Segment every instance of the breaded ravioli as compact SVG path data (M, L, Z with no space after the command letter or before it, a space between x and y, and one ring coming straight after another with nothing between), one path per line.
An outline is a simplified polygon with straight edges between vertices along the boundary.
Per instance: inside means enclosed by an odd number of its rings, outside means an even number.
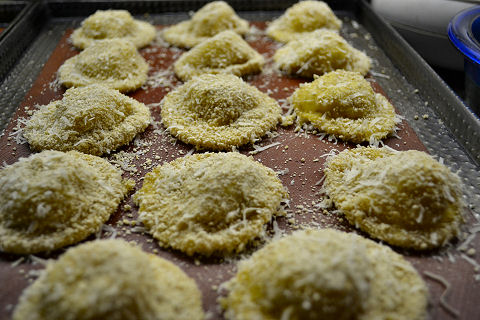
M206 153L187 156L157 167L145 176L143 186L134 196L134 200L139 206L139 219L162 247L169 247L182 251L189 255L198 254L206 256L215 255L223 255L243 251L247 245L256 239L264 237L265 225L281 211L280 204L288 195L275 172L254 160L240 153Z
M290 75L299 76L307 78L311 78L315 75L322 75L328 72L340 69L359 72L363 75L367 74L370 68L371 62L370 58L364 53L354 48L342 37L338 33L328 30L318 30L291 41L283 47L277 50L273 57L276 64L279 69Z
M76 150L87 154L100 155L108 153L129 142L140 132L144 131L151 121L150 110L143 104L134 99L122 94L117 90L108 88L97 84L93 84L83 87L68 89L61 100L54 101L39 108L27 122L23 133L33 150L58 150L63 151Z
M122 240L95 240L70 249L56 261L48 263L46 268L35 282L23 292L13 315L13 320L67 320L93 320L100 319L123 320L164 320L185 319L199 320L204 318L201 301L201 294L194 280L190 278L179 268L165 259L146 253Z
M443 165L424 152L414 150L406 151L395 151L389 148L370 148L362 147L342 152L326 161L324 188L337 208L342 212L350 223L364 231L373 237L395 246L423 250L440 247L459 234L463 216L462 186L459 177Z
M124 10L98 10L82 22L81 27L75 30L71 36L72 44L81 49L85 49L100 40L107 39L124 39L130 41L138 48L146 46L155 38L156 31L154 26L146 22L134 19L128 11Z
M27 254L54 250L80 241L100 230L102 226L117 209L118 205L127 193L133 186L133 181L124 181L121 176L122 172L102 158L73 151L66 152L54 151L44 151L21 160L0 170L0 191L2 195L0 199L0 249L4 252L20 254Z
M204 74L194 78L165 96L162 102L161 116L163 124L171 134L186 143L194 145L197 149L218 150L224 150L228 151L240 146L257 141L268 132L275 128L281 117L281 109L276 101L236 76L227 74Z
M108 39L99 41L89 47L77 55L65 61L63 65L59 68L59 80L61 84L67 87L74 87L85 86L91 84L100 84L124 92L132 91L140 87L147 80L148 65L144 58L139 54L136 48L130 41L122 39Z
M329 6L324 1L301 1L288 8L282 16L271 22L266 31L267 35L275 40L284 43L294 40L304 35L319 29L327 29L336 31L340 29L342 25L342 22L335 15Z
M206 73L214 74L223 73L233 74L237 76L241 76L260 72L264 63L264 57L257 52L239 35L232 31L228 30L222 32L211 38L204 41L189 51L185 53L175 62L174 67L175 74L183 81L190 80L192 77Z
M341 320L400 319L421 320L426 318L427 300L427 288L422 279L409 262L389 248L351 233L346 233L331 229L297 231L279 240L273 241L239 264L237 273L225 286L228 292L227 296L220 299L227 319L260 319L267 320L282 319L303 320L330 319Z
M316 77L313 82L303 84L293 94L290 99L295 111L299 124L310 123L316 128L325 133L332 135L345 141L350 141L356 143L367 142L374 145L395 132L396 124L401 120L396 114L393 106L383 95L374 92L370 84L360 73L338 70L326 74L320 77Z
M246 34L249 30L249 25L247 21L238 17L233 9L227 2L221 1L215 1L207 4L197 11L190 20L184 21L165 29L162 34L164 39L171 44L180 47L191 48L205 40L212 37L221 32L226 30L230 30L242 35Z

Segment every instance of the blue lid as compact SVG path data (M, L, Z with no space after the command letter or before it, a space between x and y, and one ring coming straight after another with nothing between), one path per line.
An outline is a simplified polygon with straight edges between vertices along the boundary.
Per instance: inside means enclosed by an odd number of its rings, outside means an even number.
M480 64L480 6L474 6L458 13L450 22L448 28L448 35L453 44L461 51L464 56L475 62Z

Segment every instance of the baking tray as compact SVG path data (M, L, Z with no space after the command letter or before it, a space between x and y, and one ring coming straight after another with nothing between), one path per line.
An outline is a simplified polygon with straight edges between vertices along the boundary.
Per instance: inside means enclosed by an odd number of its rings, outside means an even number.
M442 299L459 311L461 319L476 319L479 309L476 303L480 297L478 256L466 256L459 248L464 247L480 250L480 240L475 235L479 225L480 199L479 195L480 177L478 167L480 156L479 140L480 122L475 116L393 29L374 13L366 2L337 1L329 3L344 22L343 34L350 43L368 53L374 60L371 77L376 84L376 89L387 95L401 115L405 118L399 140L391 139L387 144L397 149L415 149L426 150L443 161L461 176L465 184L465 194L469 209L464 237L443 250L421 254L398 250L416 267L426 280L431 294L430 319L446 319L455 318L439 302L445 291L443 284L425 275L425 271L443 276L452 286ZM171 24L188 18L188 12L200 8L206 1L177 1L63 2L33 2L16 27L32 34L31 38L12 37L13 44L26 49L17 51L13 67L0 60L0 68L7 70L1 78L0 93L0 128L5 130L1 142L15 130L16 122L10 118L36 103L46 103L61 96L61 89L51 88L52 72L46 72L62 63L55 58L76 54L65 40L73 28L77 27L84 18L98 9L123 8L159 26ZM348 147L334 142L322 141L310 135L288 135L288 129L279 128L280 136L263 140L260 146L278 141L280 145L255 154L255 158L279 171L290 165L291 172L280 177L290 190L292 201L290 211L297 223L289 226L279 218L279 226L289 231L307 225L315 227L333 226L345 230L352 230L336 216L321 216L312 224L312 207L302 199L302 191L312 188L319 179L324 157L330 150ZM174 251L161 249L146 235L134 233L130 226L120 223L126 218L124 205L132 203L129 197L108 223L118 229L118 237L139 242L146 251L154 252L175 262L200 283L204 297L204 308L212 318L222 317L215 304L216 292L214 288L233 274L238 257L233 257L227 261L191 258ZM0 317L8 319L21 291L33 280L34 270L43 269L41 259L56 258L63 250L38 256L42 258L0 254ZM251 21L267 21L279 15L295 1L229 1L240 16ZM13 143L0 143L0 161L10 164L25 153L26 146L17 146ZM180 143L167 144L167 148L160 156L161 161L171 160L188 152L191 148ZM149 94L132 94L137 98L149 103L159 102L166 90ZM290 79L283 90L273 93L275 98L282 99L289 95L299 81ZM292 172L298 168L307 171L307 175L295 177L296 183L291 185ZM250 82L262 85L262 78L252 77ZM140 176L151 169L138 167ZM281 166L277 164L285 160L289 165ZM248 153L254 150L246 148L241 152ZM121 149L128 153L132 146ZM4 45L0 50L12 49ZM108 232L102 235L108 237Z

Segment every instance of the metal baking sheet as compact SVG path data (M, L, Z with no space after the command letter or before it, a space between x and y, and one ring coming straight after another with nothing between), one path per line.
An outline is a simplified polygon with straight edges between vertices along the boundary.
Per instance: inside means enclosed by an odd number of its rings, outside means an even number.
M469 240L467 247L480 250L480 239L474 236L479 224L478 210L480 206L479 194L480 178L478 169L480 124L478 120L405 42L372 11L366 2L336 1L331 4L343 21L342 35L356 47L367 52L374 60L370 78L378 91L383 92L405 118L398 138L389 139L386 144L396 149L423 149L440 158L463 178L467 203L470 207L464 237L443 250L421 254L399 250L423 275L430 289L431 299L429 314L431 319L450 319L454 316L441 306L440 299L445 290L441 283L426 276L425 271L440 275L452 285L444 299L460 313L460 319L474 319L479 310L475 303L480 297L478 254L468 256L458 249ZM55 71L65 59L77 53L67 41L68 35L87 16L97 9L124 8L159 27L187 19L189 11L199 9L205 1L51 2L43 4L35 3L26 16L18 25L19 30L32 28L32 21L36 21L33 39L25 44L20 36L16 40L19 46L25 45L26 50L17 53L14 65L1 77L0 94L0 128L5 130L0 140L0 161L10 164L29 152L27 145L17 145L7 138L16 130L18 116L27 116L27 109L60 98L64 89L55 85ZM312 204L318 200L315 185L321 178L324 155L334 149L340 150L351 146L319 139L315 136L294 134L291 129L278 128L279 136L266 139L260 145L279 142L277 146L253 155L256 159L280 172L288 168L290 173L281 175L282 182L289 188L292 199L290 213L296 223L290 224L280 218L277 223L287 232L304 226L321 227L331 226L345 230L352 230L340 217L320 215ZM133 233L131 227L122 223L123 219L132 220L123 208L125 204L133 205L132 216L136 216L136 209L129 197L107 223L118 230L118 237L139 242L146 251L153 252L175 262L198 282L204 295L204 309L214 320L222 317L215 301L218 294L215 287L233 275L239 256L227 260L191 258L174 251L159 248L148 235ZM35 276L32 270L44 268L37 258L9 255L0 253L0 283L5 284L0 290L0 318L8 318L21 292ZM232 6L242 18L258 22L254 25L260 29L266 25L261 21L268 21L280 15L294 1L231 1ZM154 165L180 157L192 148L181 143L171 144L167 134L163 146L150 146L141 162L134 165L139 169L133 176L141 177ZM280 101L289 96L302 80L279 76L274 74L250 77L246 80L265 91L271 89L271 95ZM152 112L158 115L157 104L167 91L167 83L174 86L178 84L173 75L169 73L163 86L147 88L131 95L151 106ZM141 51L144 56L166 69L181 52L158 43ZM248 39L256 49L268 57L277 46L263 36ZM151 129L139 138L149 142L155 131ZM56 258L63 250L49 254L38 255L43 259ZM133 152L133 145L120 149L128 154ZM244 148L240 151L248 154L253 148ZM152 165L144 165L147 158L152 160ZM137 179L137 188L142 184Z

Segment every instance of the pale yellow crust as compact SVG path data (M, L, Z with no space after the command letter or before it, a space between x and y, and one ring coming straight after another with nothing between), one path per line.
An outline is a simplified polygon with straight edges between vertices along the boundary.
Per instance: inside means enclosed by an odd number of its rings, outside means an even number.
M27 122L23 134L32 149L37 151L49 149L63 151L76 150L87 154L100 155L108 153L129 142L139 133L145 130L151 121L150 111L145 105L123 94L116 90L107 88L97 84L93 84L85 87L73 88L68 89L61 100L55 101L45 106L40 107Z
M225 74L203 74L190 80L185 84L166 95L162 101L161 115L163 124L171 134L186 143L194 145L197 149L218 150L227 150L257 141L268 132L275 128L281 117L281 109L276 101L236 76Z
M396 114L393 106L383 95L374 92L370 84L359 73L341 70L336 70L319 77L316 77L314 81L300 86L293 94L290 99L295 111L299 124L310 123L316 128L323 132L346 141L350 141L355 143L368 142L372 145L376 145L381 140L393 134L400 119Z
M244 250L247 244L256 239L264 237L264 227L279 211L281 202L289 196L274 171L247 157L238 153L203 153L181 158L157 167L145 176L143 187L134 196L134 201L139 207L139 219L162 247L170 247L184 252L189 255L200 254L205 256L235 253Z
M419 250L433 249L443 245L459 234L463 216L462 186L458 176L427 154L423 152L413 150L400 152L385 148L370 148L363 147L345 151L326 161L324 188L337 208L342 212L350 223L376 238L392 245Z
M214 74L225 73L241 76L261 72L264 62L263 56L250 47L248 43L239 35L232 31L228 30L222 32L211 38L204 41L189 51L185 53L175 62L174 67L175 74L183 81L190 80L192 77L206 73Z
M190 278L179 268L167 260L145 252L121 240L97 240L70 249L55 262L50 262L37 280L23 292L13 316L13 320L60 320L71 319L94 320L98 319L127 320L190 319L199 320L204 318L201 302L201 295L194 280Z
M85 86L91 84L100 84L124 92L132 91L143 85L147 79L148 65L144 58L138 53L136 48L132 43L127 40L119 39L109 39L96 42L77 55L65 61L58 71L59 80L61 84L67 87L76 87Z
M164 39L171 44L180 47L191 48L205 40L212 37L221 32L227 30L231 30L241 35L246 34L249 30L249 25L247 21L238 17L233 9L225 1L215 1L207 4L197 11L190 20L184 21L163 30L162 34Z
M107 39L122 39L130 41L138 48L146 46L152 42L156 34L155 27L149 23L142 21L133 19L129 12L125 10L98 10L83 21L81 27L75 30L71 36L72 44L80 49L84 49L94 44L100 40Z
M282 239L270 243L239 264L237 273L225 286L229 294L219 300L225 311L225 319L261 319L265 320L284 319L298 320L309 319L356 319L360 320L381 319L401 319L420 320L426 318L428 292L425 284L414 268L404 258L387 247L353 234L349 234L331 229L298 231Z
M0 251L21 254L26 254L54 250L80 241L99 230L112 214L132 186L130 181L123 181L121 177L122 172L101 158L72 151L66 153L57 151L45 151L20 160L12 165L6 167L0 171L0 191L3 195L0 199Z
M371 60L365 53L356 49L349 44L338 33L328 30L317 30L291 41L283 47L276 51L273 58L278 68L290 75L299 76L307 78L311 78L315 75L322 75L328 72L340 69L359 72L363 75L367 74L370 68Z
M304 35L319 29L340 30L342 23L335 15L329 6L324 1L301 1L288 8L282 16L271 22L266 31L267 35L277 41L284 43L295 40Z

